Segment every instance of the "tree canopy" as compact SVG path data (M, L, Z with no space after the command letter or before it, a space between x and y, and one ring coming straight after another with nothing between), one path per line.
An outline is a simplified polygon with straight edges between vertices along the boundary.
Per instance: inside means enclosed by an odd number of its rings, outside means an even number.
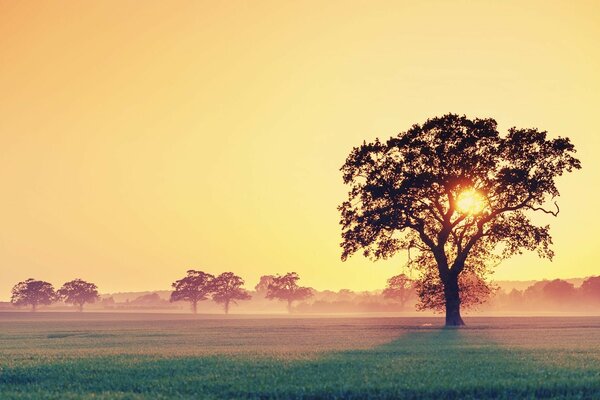
M95 284L84 281L80 279L75 279L64 284L57 292L57 297L67 303L73 304L78 306L79 311L82 311L85 303L93 303L100 298L99 297L97 286Z
M575 148L568 138L549 139L547 132L531 128L526 129L510 128L504 137L499 134L496 121L490 118L472 119L452 113L416 125L384 142L377 139L353 149L341 169L344 183L350 186L348 198L339 208L341 215L343 260L360 250L367 257L377 259L390 257L401 250L416 249L419 253L415 260L434 270L442 283L447 325L461 325L459 287L459 276L471 262L485 262L490 257L506 258L526 250L537 251L540 257L553 258L549 225L537 226L530 217L534 211L557 216L559 209L554 199L560 194L556 185L556 177L580 168L580 161L574 157Z
M288 311L291 311L292 302L306 299L312 296L312 290L307 287L301 287L296 283L300 279L297 273L291 272L281 276L282 275L273 276L272 280L268 285L266 297L268 299L278 299L287 302Z
M230 305L232 302L237 305L236 300L250 300L251 298L250 294L244 289L242 287L245 283L243 279L232 272L225 272L216 277L212 282L213 288L213 292L212 299L216 302L224 305L225 313L228 314Z
M413 294L414 284L413 280L409 278L406 274L399 274L388 279L386 287L382 293L385 298L397 300L400 304L400 308L404 308L405 303L410 299Z
M51 283L30 278L25 281L17 283L12 289L11 303L18 306L23 306L28 305L32 307L32 311L35 311L39 305L49 305L55 301L56 295L53 285Z
M186 301L191 303L193 312L197 314L197 303L208 299L208 297L212 292L213 288L212 284L214 277L213 275L201 271L193 270L187 270L187 276L171 284L174 289L170 296L170 301Z

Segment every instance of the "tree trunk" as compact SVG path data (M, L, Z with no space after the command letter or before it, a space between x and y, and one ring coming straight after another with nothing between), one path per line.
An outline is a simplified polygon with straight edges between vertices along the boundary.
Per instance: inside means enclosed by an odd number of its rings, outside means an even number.
M82 312L83 311L83 307L84 303L80 303L78 309L79 312Z
M287 299L289 300L287 300L287 305L288 313L291 313L292 305L292 300Z
M197 314L197 301L192 301L192 309L194 314Z
M226 300L225 303L225 314L228 314L229 312L229 300Z
M444 282L445 305L446 311L446 315L445 326L461 326L465 325L460 314L460 301L458 281L458 277L451 274Z
M37 305L36 303L32 303L32 307L31 312L36 312Z

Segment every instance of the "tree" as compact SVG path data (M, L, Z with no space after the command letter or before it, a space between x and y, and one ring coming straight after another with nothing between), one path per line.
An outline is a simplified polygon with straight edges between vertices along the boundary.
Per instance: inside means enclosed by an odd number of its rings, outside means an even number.
M272 282L268 285L266 297L268 299L277 299L288 302L287 303L288 312L291 312L292 302L306 299L312 296L313 294L311 289L307 287L302 287L298 286L297 281L300 279L297 273L291 272L281 276L280 275L274 276Z
M560 279L556 279L546 283L542 290L545 298L547 302L551 304L560 306L565 307L569 306L575 299L577 292L572 283Z
M489 281L489 261L498 260L498 256L478 252L476 248L470 256L468 261L458 279L460 304L462 309L471 309L485 303L498 288ZM418 261L410 260L408 265L413 267L421 275L414 282L418 299L417 310L431 310L442 313L445 309L445 298L444 285L437 270L435 258L430 253L424 252L418 257Z
M410 298L412 296L414 287L414 283L407 275L403 274L399 274L388 279L386 288L383 290L383 294L384 298L392 299L397 300L400 304L400 308L403 309L405 304Z
M56 294L52 284L44 281L40 281L30 278L25 281L17 283L12 289L11 303L17 306L22 306L29 305L32 307L31 311L35 312L38 305L51 305L55 300Z
M216 302L224 305L225 314L229 313L230 302L232 302L237 305L236 300L249 300L251 297L246 290L242 288L245 282L242 278L231 272L225 272L216 277L213 282L213 294L212 298Z
M584 280L579 290L580 290L584 297L584 299L594 302L600 302L600 276L596 276L594 277L590 277Z
M100 298L97 288L95 284L84 281L80 279L75 279L64 284L57 292L57 298L62 300L67 303L77 305L80 312L83 311L83 307L85 303L93 303Z
M471 270L465 269L460 275L458 279L460 302L461 306L466 309L475 308L479 305L483 304L498 288L493 286L484 279ZM415 287L419 300L417 307L418 310L432 310L435 312L443 312L446 307L446 301L443 283L434 269L429 269L421 278L415 282Z
M212 283L214 276L203 271L187 270L187 276L171 284L174 289L170 296L170 301L186 301L191 303L193 312L195 315L197 312L197 303L208 299L208 296L212 293L213 289Z
M269 284L271 284L273 280L274 276L272 275L265 275L261 276L259 281L257 285L254 287L255 291L259 293L266 293L268 289Z
M540 212L556 216L560 209L548 210L548 202L560 195L555 183L556 177L580 168L580 162L574 156L575 150L568 138L548 139L545 130L511 128L505 136L498 134L496 121L492 119L469 119L464 116L450 114L430 119L382 143L379 139L353 149L341 169L344 183L350 186L348 199L340 205L342 232L342 261L361 249L365 256L376 260L390 257L402 250L414 249L418 252L417 263L426 258L434 259L434 263L425 263L439 278L443 286L446 326L462 325L459 277L474 257L481 263L498 252L503 259L526 250L537 251L540 257L552 258L550 226L537 226L530 219L531 213Z

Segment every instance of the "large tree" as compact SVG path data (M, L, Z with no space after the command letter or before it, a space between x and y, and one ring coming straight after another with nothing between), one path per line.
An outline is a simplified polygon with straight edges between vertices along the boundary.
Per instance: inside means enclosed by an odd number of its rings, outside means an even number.
M50 282L41 281L30 278L25 281L17 283L12 289L11 303L17 306L23 306L28 305L32 307L31 311L36 312L38 305L50 305L56 300L56 294L53 286Z
M288 302L287 303L288 312L291 312L292 304L294 301L298 301L306 299L312 296L313 294L311 289L307 287L301 287L296 283L300 279L297 273L291 272L282 276L278 275L273 277L272 281L268 285L266 297L268 299L277 299Z
M188 270L186 276L172 284L173 289L174 289L170 296L170 302L181 301L191 302L194 315L197 313L197 303L208 299L209 295L213 292L213 282L214 276L202 271L192 270Z
M79 279L75 279L64 284L57 292L57 297L67 303L73 304L77 306L79 312L83 311L83 307L85 303L93 303L100 298L99 297L97 286L95 284Z
M564 173L580 168L580 162L574 156L575 150L568 138L549 139L545 130L511 128L505 136L500 136L494 119L469 119L464 116L450 114L430 119L384 142L377 139L353 149L342 168L344 182L350 186L348 199L339 208L341 213L343 261L360 249L366 257L378 259L391 257L400 250L415 249L419 252L416 260L431 258L436 262L430 264L442 283L447 326L464 325L460 312L459 277L472 260L486 260L486 255L499 255L504 258L529 250L537 251L540 257L553 258L549 226L537 226L530 217L535 211L557 216L558 205L547 204L559 195L555 180Z
M250 300L251 297L246 290L242 288L245 282L242 278L231 272L225 272L216 277L213 281L213 292L212 299L216 302L224 305L225 314L229 314L230 303L237 304L235 300Z

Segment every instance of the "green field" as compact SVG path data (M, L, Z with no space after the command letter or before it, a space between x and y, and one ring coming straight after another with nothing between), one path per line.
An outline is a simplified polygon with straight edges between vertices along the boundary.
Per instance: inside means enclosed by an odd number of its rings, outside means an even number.
M600 399L600 317L550 318L469 318L465 329L442 329L441 318L229 318L147 314L0 313L0 399L140 399L253 398L257 399L334 398L478 399L483 398L555 398Z

